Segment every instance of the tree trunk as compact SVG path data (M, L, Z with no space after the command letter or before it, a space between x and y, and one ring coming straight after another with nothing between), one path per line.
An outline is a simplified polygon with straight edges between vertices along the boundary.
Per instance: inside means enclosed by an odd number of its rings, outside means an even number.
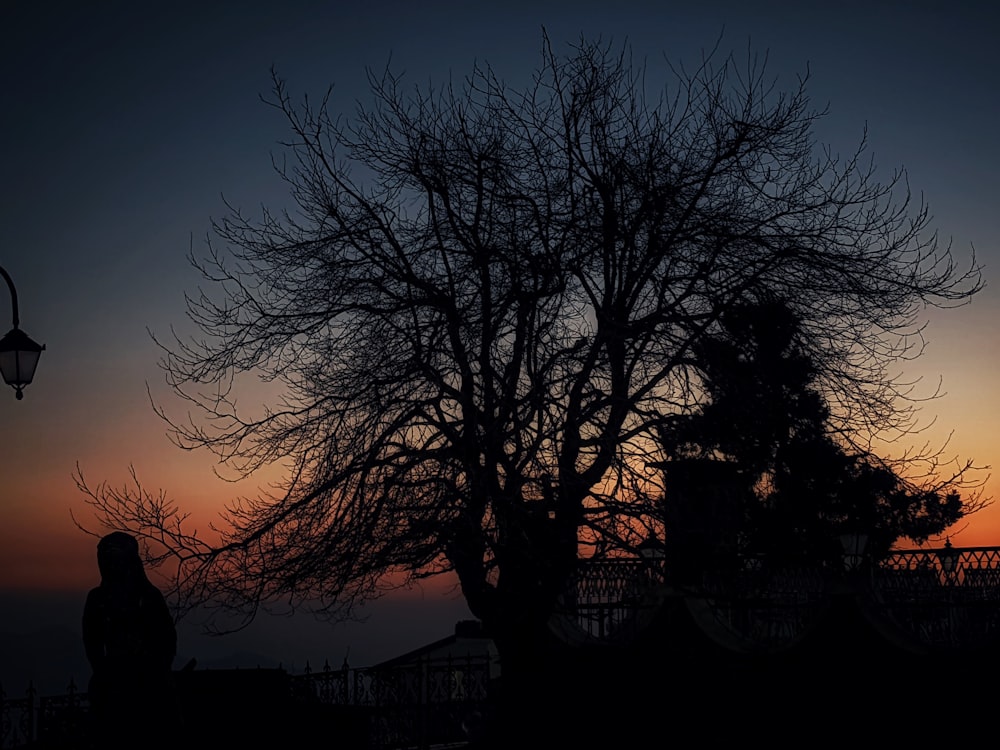
M507 618L486 627L491 631L500 657L501 672L494 698L496 710L491 738L498 747L516 747L517 742L527 746L539 746L540 742L553 742L564 737L561 726L564 722L568 654L566 646L558 641L548 628L548 616L538 615L512 622Z

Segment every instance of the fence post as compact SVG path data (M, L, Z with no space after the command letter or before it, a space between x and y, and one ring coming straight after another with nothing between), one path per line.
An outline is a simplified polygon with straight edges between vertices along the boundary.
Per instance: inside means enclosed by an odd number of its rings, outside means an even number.
M7 736L11 731L11 726L10 709L2 683L0 683L0 748L5 745Z
M340 676L341 682L342 700L344 705L348 706L352 705L351 700L350 669L347 656L346 654L341 666L341 672Z
M36 700L37 692L33 685L33 681L29 681L29 686L27 692L27 724L25 733L30 743L34 744L38 740L37 729L37 723Z

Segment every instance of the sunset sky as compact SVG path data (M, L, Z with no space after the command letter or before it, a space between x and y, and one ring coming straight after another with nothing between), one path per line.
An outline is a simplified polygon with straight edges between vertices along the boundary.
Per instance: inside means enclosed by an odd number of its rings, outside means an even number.
M147 389L169 410L182 413L164 385L151 335L185 327L184 291L195 291L199 280L186 262L188 249L203 244L211 220L227 213L223 200L248 210L287 205L287 192L270 167L286 132L280 114L261 103L273 65L296 96L319 97L334 83L333 108L351 114L354 100L366 98L366 67L381 68L389 61L415 85L462 77L476 61L488 61L513 87L523 85L538 62L543 25L558 48L583 36L630 43L635 57L660 72L662 57L691 64L720 38L723 50L767 52L780 89L808 70L813 102L830 110L816 134L836 151L851 152L867 127L870 146L883 178L905 165L913 193L929 202L936 227L962 264L976 248L988 285L970 307L930 314L926 354L906 372L922 380L917 392L931 394L940 379L945 396L924 406L925 440L939 445L953 432L947 453L988 465L998 463L1000 403L997 386L1000 243L1000 62L996 60L1000 13L982 2L724 2L689 4L670 2L411 2L162 3L4 2L0 24L3 94L0 147L5 199L0 206L0 262L17 284L22 329L47 348L22 402L7 388L0 397L0 591L82 592L98 582L93 540L76 529L69 512L87 515L71 476L78 462L90 482L127 483L130 464L147 487L164 490L205 525L227 498L252 491L264 478L235 486L215 478L213 455L182 452L170 443L148 400ZM1000 544L1000 503L957 526L951 540L958 546ZM430 591L411 595L428 610L439 606L445 629L456 611L455 594ZM0 287L0 335L9 328L9 295ZM1000 485L992 479L986 493L1000 497Z

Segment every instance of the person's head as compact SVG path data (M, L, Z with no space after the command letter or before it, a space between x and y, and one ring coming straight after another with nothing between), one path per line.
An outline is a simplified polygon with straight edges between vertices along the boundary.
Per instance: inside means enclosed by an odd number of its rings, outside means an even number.
M98 564L103 582L124 582L141 578L144 574L137 540L129 534L120 531L116 531L105 536L100 540L97 547Z

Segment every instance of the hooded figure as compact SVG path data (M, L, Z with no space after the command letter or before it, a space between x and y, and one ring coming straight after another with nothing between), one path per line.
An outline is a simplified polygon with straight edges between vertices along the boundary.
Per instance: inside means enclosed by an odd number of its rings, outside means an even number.
M123 532L114 532L100 539L97 555L102 584L88 592L83 616L83 641L93 673L88 688L92 714L102 747L124 747L157 746L150 738L166 739L175 727L176 713L171 681L171 669L176 650L176 632L173 620L162 594L146 577L135 538Z

